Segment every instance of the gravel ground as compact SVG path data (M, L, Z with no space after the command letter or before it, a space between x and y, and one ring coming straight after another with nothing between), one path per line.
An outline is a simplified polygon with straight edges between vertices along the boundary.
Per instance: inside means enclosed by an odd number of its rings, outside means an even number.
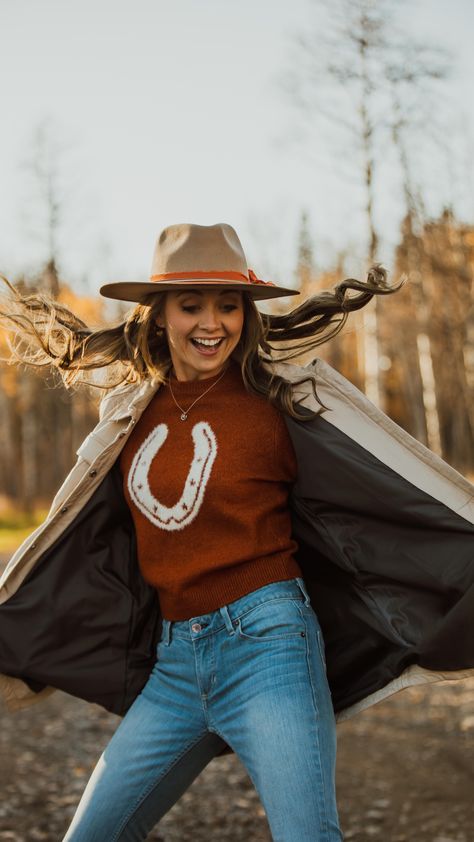
M406 690L338 725L338 799L342 826L346 841L380 840L387 842L472 842L474 838L474 679ZM14 714L0 713L0 792L0 841L29 842L36 840L60 841L66 831L95 762L120 721L118 717L58 691L43 702ZM214 842L230 839L236 842L271 842L266 816L243 765L235 756L215 758L162 820L149 839L164 842Z

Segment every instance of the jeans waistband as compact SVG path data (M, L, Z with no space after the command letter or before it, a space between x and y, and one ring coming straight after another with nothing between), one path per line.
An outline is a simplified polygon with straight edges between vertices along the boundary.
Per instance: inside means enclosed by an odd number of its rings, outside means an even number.
M269 583L211 612L203 614L184 620L168 620L163 618L162 622L161 643L169 644L172 632L186 638L193 639L216 632L225 625L229 632L234 632L234 627L239 616L261 603L283 598L299 598L303 595L304 605L310 605L310 598L302 576L296 578Z

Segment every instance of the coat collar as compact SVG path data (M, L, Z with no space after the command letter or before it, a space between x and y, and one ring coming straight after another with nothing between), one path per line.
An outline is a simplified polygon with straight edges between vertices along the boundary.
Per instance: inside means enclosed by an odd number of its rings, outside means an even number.
M108 420L115 421L120 421L128 419L137 420L160 387L160 383L152 379L148 379L139 384L122 384L109 392L102 400L100 407L100 417L107 415ZM299 381L307 373L314 372L317 360L305 367L274 361L269 356L263 356L262 360L265 367L269 370L291 382ZM305 398L304 404L313 411L320 408L311 393L306 389L301 389L301 397L295 388L295 397Z

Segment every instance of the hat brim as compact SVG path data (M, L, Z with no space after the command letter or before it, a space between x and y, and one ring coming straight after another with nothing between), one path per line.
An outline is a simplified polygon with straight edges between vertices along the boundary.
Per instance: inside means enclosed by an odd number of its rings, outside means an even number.
M167 291L176 291L177 289L214 287L237 291L243 291L251 295L252 299L261 300L300 294L298 290L264 284L244 283L214 280L201 280L182 280L167 282L118 282L106 284L100 287L99 291L102 296L114 299L141 303L146 295Z

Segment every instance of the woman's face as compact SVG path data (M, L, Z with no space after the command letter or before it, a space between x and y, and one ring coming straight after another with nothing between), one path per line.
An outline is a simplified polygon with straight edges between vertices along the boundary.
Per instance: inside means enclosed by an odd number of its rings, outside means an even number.
M244 306L241 292L213 286L212 290L192 288L167 292L162 313L156 320L157 324L165 329L174 371L178 380L199 380L216 376L220 372L239 341L244 323Z

